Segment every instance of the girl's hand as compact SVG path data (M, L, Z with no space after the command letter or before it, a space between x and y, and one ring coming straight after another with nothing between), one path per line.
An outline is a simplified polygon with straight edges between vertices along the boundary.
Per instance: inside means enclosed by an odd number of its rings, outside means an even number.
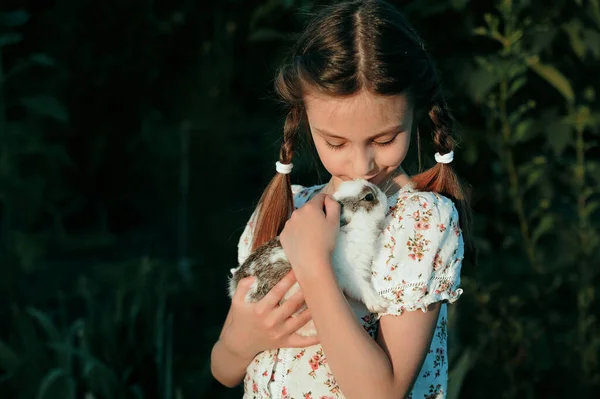
M298 335L294 332L311 320L310 312L306 309L296 317L291 317L304 303L304 297L300 290L280 306L279 302L296 281L295 275L292 270L259 301L255 303L245 303L244 299L253 281L254 277L247 277L239 281L220 339L230 352L245 360L249 363L257 354L265 350L286 347L304 348L319 343L318 337L306 337Z
M317 194L303 206L293 212L291 217L286 223L282 232L279 237L285 253L301 283L306 279L318 276L324 264L330 264L340 226L340 204L330 196L323 194Z

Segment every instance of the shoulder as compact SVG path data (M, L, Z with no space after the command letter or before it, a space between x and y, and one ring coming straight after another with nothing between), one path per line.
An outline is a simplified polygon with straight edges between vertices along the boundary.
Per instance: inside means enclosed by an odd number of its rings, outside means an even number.
M408 228L426 231L432 228L437 228L443 231L451 225L458 223L458 212L454 202L450 199L438 193L433 192L417 191L412 188L408 188L399 192L395 201L394 200L390 206L389 228L394 229L404 229Z

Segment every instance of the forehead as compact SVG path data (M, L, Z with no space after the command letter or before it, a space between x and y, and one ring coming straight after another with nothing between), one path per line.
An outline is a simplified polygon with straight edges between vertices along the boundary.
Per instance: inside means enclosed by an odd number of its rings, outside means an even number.
M311 94L307 94L304 99L308 120L312 128L322 129L339 136L350 136L375 134L395 125L402 124L407 128L412 121L412 106L407 96L403 94L388 96L375 95L362 90L357 94L345 97L339 97Z

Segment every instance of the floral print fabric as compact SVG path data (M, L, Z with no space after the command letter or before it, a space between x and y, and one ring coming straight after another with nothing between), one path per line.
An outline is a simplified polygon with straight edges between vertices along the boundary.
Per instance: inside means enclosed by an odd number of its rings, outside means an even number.
M376 338L379 320L383 315L399 315L406 311L426 311L430 304L441 301L442 305L432 341L422 367L408 399L440 399L446 397L448 373L447 340L447 303L454 303L462 293L460 287L460 274L464 251L464 244L458 221L458 213L451 200L436 193L415 191L410 183L388 198L388 214L380 242L381 247L373 263L372 283L380 294L393 304L383 313L377 314L370 313L362 303L348 299L359 321L372 338ZM248 367L244 381L244 398L310 399L345 398L328 366L326 357L320 344L305 348L282 348L265 351L257 355ZM249 254L255 217L253 213L241 236L238 245L238 262L242 264ZM296 210L325 185L307 187L292 185Z

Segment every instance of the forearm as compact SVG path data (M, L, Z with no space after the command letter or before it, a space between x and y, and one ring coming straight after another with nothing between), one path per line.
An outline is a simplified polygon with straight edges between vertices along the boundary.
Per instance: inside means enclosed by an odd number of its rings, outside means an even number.
M222 384L228 387L232 388L241 383L245 375L247 366L250 364L251 360L247 360L243 359L229 350L222 340L220 338L213 347L211 354L211 371L214 377Z
M227 346L228 338L226 335L231 324L232 319L231 310L228 313L218 340L213 347L211 353L211 371L213 375L219 382L228 387L232 388L236 386L243 380L247 367L250 363L252 359L245 359L236 353Z
M326 276L306 282L302 287L307 305L310 311L319 335L321 343L329 365L343 394L349 398L365 398L369 397L382 398L399 397L394 393L393 372L390 361L385 353L375 341L368 334L360 324L350 306L337 285L333 272L328 272Z

